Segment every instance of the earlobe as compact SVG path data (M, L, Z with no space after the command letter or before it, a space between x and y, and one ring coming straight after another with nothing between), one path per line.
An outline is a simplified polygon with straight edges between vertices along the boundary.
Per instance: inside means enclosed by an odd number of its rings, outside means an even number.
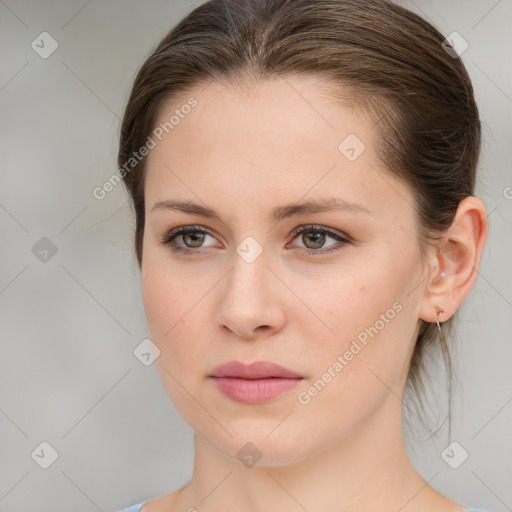
M444 309L437 305L434 305L434 308L436 312L436 320L437 326L441 335L442 335L442 329L439 320L440 320L440 316L444 314ZM441 319L442 321L442 316Z
M437 248L435 267L426 281L425 291L420 312L420 318L428 322L437 322L440 318L442 309L442 321L448 320L454 314L468 295L476 280L478 268L488 232L488 222L485 207L481 200L469 195L460 202L452 224L446 232Z

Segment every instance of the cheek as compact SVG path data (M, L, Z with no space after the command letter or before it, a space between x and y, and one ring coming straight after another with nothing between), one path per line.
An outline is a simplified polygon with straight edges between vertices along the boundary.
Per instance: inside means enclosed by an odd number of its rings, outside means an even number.
M298 317L291 320L296 322L304 328L307 322L311 327L307 329L315 328L322 339L327 340L327 344L332 346L356 336L360 332L371 323L379 319L379 314L385 312L397 299L398 290L389 276L390 272L373 264L359 268L333 267L321 271L314 275L309 274L296 275L293 281L293 292L301 300L297 311Z
M337 335L323 335L313 351L308 347L307 360L313 362L311 376L298 399L306 418L314 418L322 424L327 438L332 439L356 427L386 402L391 393L400 396L402 384L406 375L411 345L407 332L414 328L414 322L410 311L388 291L382 289L379 295L374 290L359 286L351 297L352 305L338 311L331 304L332 315L330 325ZM398 406L401 400L396 400Z
M411 278L414 268L410 266L410 273L405 267L393 268L387 261L371 261L363 268L344 272L339 269L331 272L331 276L317 276L317 285L311 292L311 283L316 281L309 278L296 283L297 295L301 296L311 311L304 311L296 320L302 327L306 338L315 339L315 343L304 344L305 357L314 363L316 376L321 375L336 363L338 356L342 356L343 370L330 369L337 375L345 375L338 382L348 378L349 382L378 380L371 372L371 368L387 382L394 382L402 373L410 351L412 335L416 326L415 311L409 293ZM343 277L334 279L335 274Z
M142 293L144 306L149 328L155 340L153 340L159 347L166 332L172 327L176 320L175 318L177 311L176 307L179 307L179 302L175 300L175 297L170 290L165 279L157 277L157 272L152 271L151 274L145 273L142 279Z
M197 313L198 305L190 312L190 307L186 307L189 301L179 291L181 284L179 278L169 279L159 277L159 272L152 272L151 276L146 274L142 281L142 290L145 311L151 338L160 351L160 355L156 360L156 365L163 385L169 398L176 408L189 424L194 425L197 412L193 401L186 390L195 389L193 379L201 368L200 362L204 357L199 342L198 322L194 322L193 313Z
M178 327L178 322L185 317L187 312L191 307L187 307L189 302L190 288L186 286L186 281L181 272L172 265L172 261L166 252L148 243L144 245L144 255L141 273L142 296L148 325L157 345L165 345L167 339L171 338L173 333Z
M157 364L164 366L176 377L187 379L187 375L193 375L198 372L200 362L206 357L201 342L204 337L204 331L207 301L206 297L201 300L211 286L208 281L195 281L194 285L179 272L170 272L163 268L161 273L156 266L150 271L143 273L142 282L142 289L143 301L148 325L153 343L157 345L160 350L160 356L157 360Z

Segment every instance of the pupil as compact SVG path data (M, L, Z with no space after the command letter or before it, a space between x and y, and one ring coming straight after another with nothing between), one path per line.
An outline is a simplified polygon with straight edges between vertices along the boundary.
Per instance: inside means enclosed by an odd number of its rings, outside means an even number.
M321 233L317 233L316 235L307 234L303 236L303 240L305 240L305 237L309 237L309 238L314 240L312 240L313 246L313 248L317 248L321 247L324 243L325 237L326 236Z
M186 245L189 245L189 241L185 239L185 238L192 239L192 243L191 247L200 247L203 237L204 239L204 234L200 233L192 234L188 233L184 235L184 236L184 240ZM195 243L198 242L200 243Z

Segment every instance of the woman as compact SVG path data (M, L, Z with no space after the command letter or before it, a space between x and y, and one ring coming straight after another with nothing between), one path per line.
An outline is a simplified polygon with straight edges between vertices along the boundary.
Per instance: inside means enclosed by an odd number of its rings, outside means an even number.
M191 481L171 493L124 509L131 512L246 510L251 511L414 511L463 512L469 509L436 491L414 468L406 452L402 430L402 400L407 387L420 388L425 351L438 346L449 359L443 331L473 287L488 229L485 207L473 194L480 147L480 122L471 82L460 58L434 27L413 13L384 0L212 0L196 8L165 37L138 72L123 119L118 164L136 213L135 249L141 272L144 305L161 379L176 409L196 432L194 470Z

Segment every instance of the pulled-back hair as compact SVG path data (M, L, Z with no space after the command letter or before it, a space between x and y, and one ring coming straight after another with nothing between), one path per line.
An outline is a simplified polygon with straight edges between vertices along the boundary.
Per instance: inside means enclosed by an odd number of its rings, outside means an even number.
M142 66L136 77L122 122L118 162L120 168L142 147L154 129L158 115L173 97L200 83L215 80L238 83L291 76L323 78L334 98L350 101L370 114L375 121L377 155L386 170L407 183L414 197L419 241L423 255L427 244L440 237L451 225L460 200L473 194L481 140L481 127L471 81L461 59L443 46L444 36L428 22L406 9L385 0L210 0L196 8L176 25L161 41ZM445 361L451 386L451 362L445 338L437 336L437 325L420 320L420 328L409 370L408 383L417 393L423 386L422 372L426 353L439 344ZM136 215L135 250L139 266L143 263L142 244L145 220L144 186L146 157L123 176ZM451 319L443 324L443 328L451 327Z

